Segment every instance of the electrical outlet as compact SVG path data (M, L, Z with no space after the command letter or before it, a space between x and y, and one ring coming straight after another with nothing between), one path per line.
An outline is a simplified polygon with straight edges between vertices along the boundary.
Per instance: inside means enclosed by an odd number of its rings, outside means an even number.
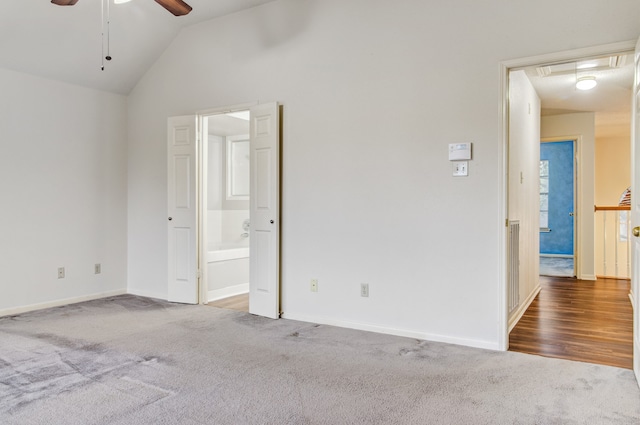
M58 267L58 279L62 279L65 278L65 269L64 267L60 267L59 269Z
M101 272L101 264L98 263L94 265L94 274L100 274Z
M318 292L318 279L311 279L310 284L310 288L311 292Z
M369 284L367 283L361 283L361 297L369 297Z

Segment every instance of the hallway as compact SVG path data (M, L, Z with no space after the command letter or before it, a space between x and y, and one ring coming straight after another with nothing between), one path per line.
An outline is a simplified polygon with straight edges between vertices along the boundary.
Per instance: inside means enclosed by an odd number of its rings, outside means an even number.
M510 334L510 343L509 350L531 354L613 366L631 369L633 357L632 339L633 335L632 308L629 297L630 282L626 280L602 279L595 281L584 281L573 279L540 276L541 291Z

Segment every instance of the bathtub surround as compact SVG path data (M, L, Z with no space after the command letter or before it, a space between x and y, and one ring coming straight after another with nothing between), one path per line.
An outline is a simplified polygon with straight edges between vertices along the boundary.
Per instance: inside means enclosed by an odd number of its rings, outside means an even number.
M250 267L249 260L249 247L238 247L236 248L225 248L208 252L207 260L208 302L236 295L249 293L249 271Z
M9 384L0 386L0 422L5 425L46 423L72 425L178 424L185 425L222 424L481 424L525 424L576 423L630 425L640 422L639 389L630 370L552 359L509 352L497 352L286 320L274 321L239 312L204 306L184 306L128 295L0 319L0 381Z
M249 247L249 238L244 235L246 232L243 227L244 220L249 220L249 210L207 210L208 224L207 228L208 234L207 246L209 251L238 248L241 247Z

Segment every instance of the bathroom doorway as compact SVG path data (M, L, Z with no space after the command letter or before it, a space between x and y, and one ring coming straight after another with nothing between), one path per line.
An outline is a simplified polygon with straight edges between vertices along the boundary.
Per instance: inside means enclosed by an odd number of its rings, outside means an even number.
M540 258L539 275L544 276L567 277L575 277L575 251L576 225L575 221L576 201L576 175L577 169L575 165L576 155L576 140L552 140L541 140L540 151L540 233L539 250Z
M203 237L206 243L202 245L206 251L206 302L221 307L245 311L249 311L250 236L250 110L241 110L203 117L203 139L202 166L203 178L206 182L203 188L206 192L206 208L203 215Z

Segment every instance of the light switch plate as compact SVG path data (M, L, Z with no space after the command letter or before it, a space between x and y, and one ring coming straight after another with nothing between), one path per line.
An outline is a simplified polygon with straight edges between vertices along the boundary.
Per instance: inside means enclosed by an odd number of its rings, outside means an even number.
M468 176L468 161L454 161L453 163L452 161L453 171L453 176L457 177L464 176Z

